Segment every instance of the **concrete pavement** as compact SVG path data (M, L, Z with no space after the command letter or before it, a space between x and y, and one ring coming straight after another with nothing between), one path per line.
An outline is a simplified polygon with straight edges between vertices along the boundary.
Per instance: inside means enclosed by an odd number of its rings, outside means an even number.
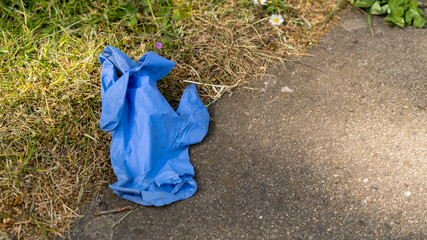
M191 158L196 170L197 193L189 199L160 208L139 206L125 217L126 212L95 217L91 212L126 206L133 204L116 196L108 189L90 203L83 213L85 217L76 223L68 236L72 239L427 239L427 29L391 28L379 17L373 18L375 37L371 37L365 16L352 9L322 42L305 56L272 67L263 80L251 82L250 86L259 90L240 89L231 96L225 96L209 109L212 119L208 135L202 143L191 148Z

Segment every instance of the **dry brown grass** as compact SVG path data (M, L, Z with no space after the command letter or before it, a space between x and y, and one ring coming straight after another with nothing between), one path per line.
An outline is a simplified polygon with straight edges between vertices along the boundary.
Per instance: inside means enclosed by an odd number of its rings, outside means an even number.
M86 4L77 11L66 12L66 6L57 4L26 7L19 1L10 1L10 7L7 3L0 6L3 12L2 21L8 20L14 23L1 28L0 52L2 57L0 61L0 107L1 111L0 128L0 238L2 232L21 238L50 238L68 229L70 223L76 218L84 200L96 194L114 178L109 159L109 134L99 130L100 103L99 75L100 69L97 57L105 45L114 45L135 59L152 48L156 41L165 42L165 33L154 26L149 12L138 15L141 25L147 26L145 32L128 30L123 20L108 22L102 16L108 10L106 5L101 3ZM269 25L266 12L251 8L243 8L240 1L215 1L211 4L200 2L193 3L190 17L175 24L178 34L169 38L167 46L157 52L179 64L160 84L161 91L173 106L177 103L187 80L210 84L230 86L256 80L263 75L271 64L285 59L290 55L303 55L308 48L315 45L331 24L323 28L324 20L339 0L290 0L285 2L291 11L284 16L286 23L278 28ZM210 85L200 85L200 94L207 105L219 96ZM37 25L36 11L44 11L50 16Z

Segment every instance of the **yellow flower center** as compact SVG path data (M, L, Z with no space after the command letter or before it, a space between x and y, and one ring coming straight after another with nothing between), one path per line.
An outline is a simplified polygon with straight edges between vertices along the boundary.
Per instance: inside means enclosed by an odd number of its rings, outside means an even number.
M277 23L279 22L279 18L278 20L277 18L273 20L276 24Z

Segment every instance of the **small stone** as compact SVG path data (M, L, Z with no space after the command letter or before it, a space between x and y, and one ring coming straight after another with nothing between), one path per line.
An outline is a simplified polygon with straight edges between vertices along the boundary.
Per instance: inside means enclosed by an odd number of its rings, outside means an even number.
M369 182L369 181L366 177L363 181L365 184Z
M412 193L410 191L406 191L404 194L405 197L409 197Z
M260 219L261 219L264 217L262 216L257 217Z
M293 90L286 86L281 88L281 92L289 92L287 93L292 92L293 92Z

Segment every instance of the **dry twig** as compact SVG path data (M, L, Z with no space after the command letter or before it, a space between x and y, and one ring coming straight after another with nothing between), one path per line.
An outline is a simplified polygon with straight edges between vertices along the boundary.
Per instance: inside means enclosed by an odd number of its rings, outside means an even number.
M128 206L124 207L110 210L102 211L97 211L93 212L94 216L106 215L107 214L117 213L133 209L133 207L131 206Z

